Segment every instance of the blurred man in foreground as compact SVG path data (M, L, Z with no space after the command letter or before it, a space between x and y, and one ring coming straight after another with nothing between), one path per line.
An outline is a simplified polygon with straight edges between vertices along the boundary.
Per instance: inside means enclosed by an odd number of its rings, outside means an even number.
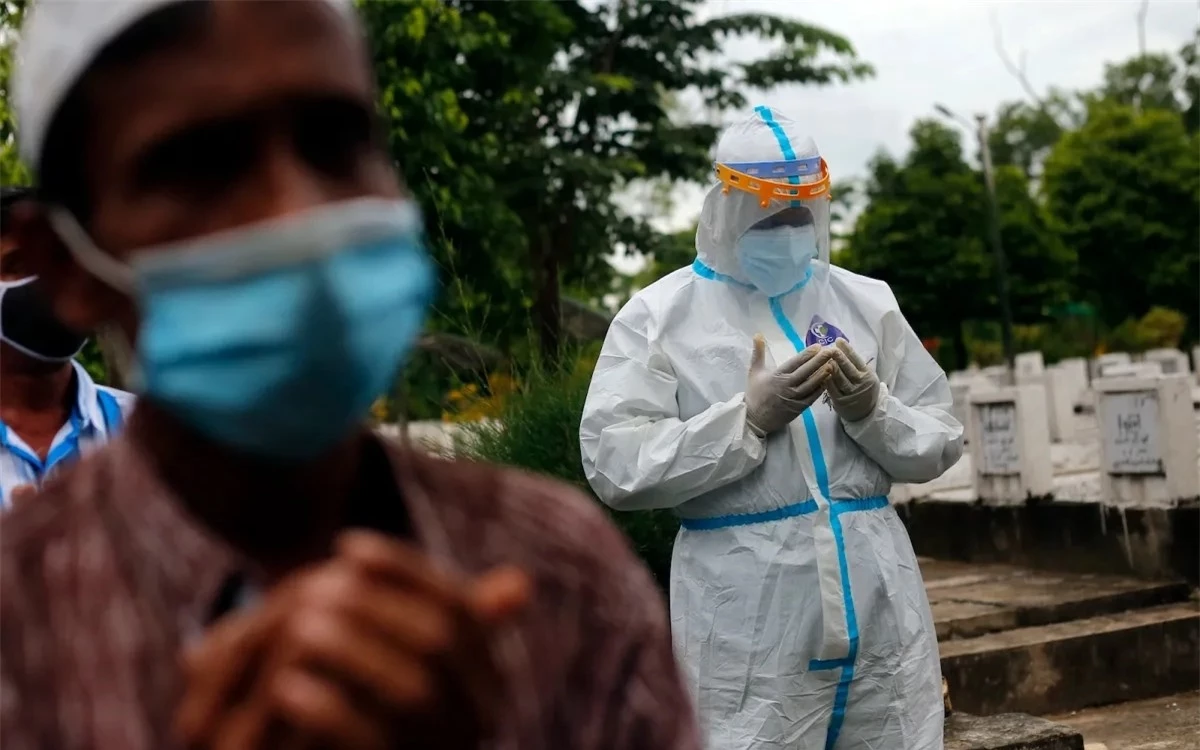
M63 325L53 314L35 274L33 261L8 229L11 208L30 197L30 190L22 188L2 188L0 194L0 511L22 497L34 494L43 481L116 433L134 402L131 394L95 384L85 369L75 359L87 338Z
M81 331L115 320L136 350L142 400L125 434L9 514L0 545L0 729L5 750L158 750L162 748L405 748L688 749L696 747L692 716L673 661L666 620L649 576L599 510L576 492L551 482L485 466L451 464L383 443L359 425L418 335L434 283L416 206L401 190L375 120L372 81L360 28L349 1L111 0L103 3L40 1L24 27L16 88L22 152L43 179L41 202L13 219L61 319Z

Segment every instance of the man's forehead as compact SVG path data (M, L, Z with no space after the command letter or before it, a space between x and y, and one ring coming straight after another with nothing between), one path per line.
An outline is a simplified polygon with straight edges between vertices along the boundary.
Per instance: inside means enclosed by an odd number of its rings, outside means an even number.
M98 54L114 40L149 16L167 7L197 0L39 0L31 9L23 26L14 79L14 94L17 116L20 123L19 144L22 155L28 163L38 166L44 141L55 114L74 85L85 73ZM334 8L345 17L353 16L352 0L311 0ZM234 0L205 0L222 3Z
M95 143L102 143L111 163L122 163L135 152L182 127L239 115L249 109L264 107L279 99L317 95L361 100L369 107L374 85L359 39L338 26L325 23L321 7L290 2L233 3L214 15L209 28L195 43L165 49L142 64L114 72L120 82L99 78L96 89L103 89L101 111L92 124ZM277 14L268 24L254 15Z

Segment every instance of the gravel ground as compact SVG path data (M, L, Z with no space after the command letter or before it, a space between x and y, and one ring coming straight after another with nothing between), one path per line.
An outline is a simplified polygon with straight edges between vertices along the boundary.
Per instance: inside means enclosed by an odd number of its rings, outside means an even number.
M1173 696L1093 709L1047 718L1074 727L1084 735L1086 750L1200 750L1200 691Z

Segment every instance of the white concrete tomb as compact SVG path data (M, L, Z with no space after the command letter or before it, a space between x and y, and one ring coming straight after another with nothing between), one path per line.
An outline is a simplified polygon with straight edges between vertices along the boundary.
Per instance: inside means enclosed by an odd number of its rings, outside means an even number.
M1047 368L1046 379L1048 408L1050 419L1051 439L1056 442L1071 442L1074 438L1077 421L1075 417L1075 406L1083 403L1088 397L1088 374L1087 361L1081 358L1069 358L1061 361Z
M997 387L994 382L977 369L963 371L957 371L950 374L949 379L953 399L952 408L952 416L963 425L965 432L968 425L970 408L970 396L975 393L995 391ZM965 437L966 441L970 442L970 436L968 431Z
M1144 362L1158 362L1163 374L1187 374L1191 373L1187 355L1181 350L1169 348L1163 348L1146 351L1144 355Z
M1158 377L1163 374L1161 363L1154 361L1146 361L1137 363L1115 364L1104 367L1102 376L1097 381L1107 378L1151 378Z
M998 387L1006 387L1012 385L1012 374L1005 364L988 366L982 369L981 373L992 381Z
M1053 464L1046 418L1046 391L1043 385L1022 385L999 389L993 392L972 394L969 433L971 440L975 495L986 503L997 505L1013 505L1023 503L1029 496L1049 496L1053 490Z
M1126 352L1111 352L1101 355L1092 361L1094 368L1092 375L1093 379L1104 375L1106 369L1112 366L1121 365L1127 365L1132 363L1132 358L1130 354Z
M1029 351L1017 354L1014 359L1015 381L1016 385L1033 384L1042 384L1046 369L1043 354L1039 351Z
M1039 351L1028 351L1017 354L1014 359L1014 384L1019 386L1024 385L1041 385L1047 388L1046 396L1047 400L1046 422L1047 428L1051 433L1052 440L1058 439L1055 435L1055 421L1053 409L1053 394L1049 383L1043 354Z
M1200 497L1200 468L1197 463L1198 438L1191 394L1192 380L1187 374L1151 377L1105 378L1094 384L1098 396L1097 414L1100 426L1103 503L1125 507L1173 507L1183 501Z

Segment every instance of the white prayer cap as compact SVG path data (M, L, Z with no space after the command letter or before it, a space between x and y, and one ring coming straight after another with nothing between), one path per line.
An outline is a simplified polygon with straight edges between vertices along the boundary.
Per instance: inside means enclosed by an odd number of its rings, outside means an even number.
M36 0L27 14L18 45L13 83L18 141L22 158L36 170L40 165L42 147L55 114L74 85L86 72L93 60L107 45L140 20L160 8L180 0ZM352 10L350 0L324 0L344 11Z

